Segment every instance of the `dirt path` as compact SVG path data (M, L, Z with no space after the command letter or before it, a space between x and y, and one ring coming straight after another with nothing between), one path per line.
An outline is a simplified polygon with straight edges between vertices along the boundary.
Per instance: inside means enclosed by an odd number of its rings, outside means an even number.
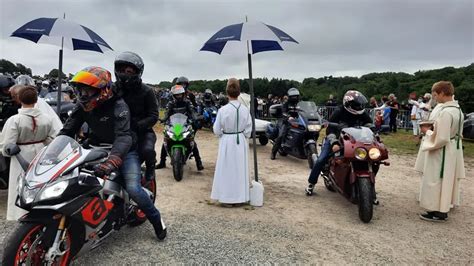
M474 182L473 161L466 164L468 178L462 184L464 200L462 206L452 212L447 223L435 224L420 220L417 215L421 211L416 200L419 188L419 175L413 171L414 157L391 156L391 166L382 168L378 177L377 190L381 204L375 208L373 221L367 225L359 221L356 207L337 194L327 191L321 183L317 184L316 196L308 197L304 195L309 169L305 160L279 157L274 162L269 159L271 146L258 146L259 172L265 186L265 205L261 208L225 208L208 204L217 154L218 140L208 131L199 131L197 139L206 170L197 173L194 162L189 162L185 169L185 178L177 183L173 178L169 162L167 168L157 171L159 187L157 203L169 227L169 238L161 243L155 241L152 234L151 227L147 224L138 228L124 228L107 240L103 246L76 261L77 265L143 263L149 262L174 263L291 263L384 263L432 263L473 264L474 236ZM0 244L11 223L4 223L5 204L0 204ZM157 148L158 153L162 142L160 133ZM0 192L0 201L6 200L5 193Z

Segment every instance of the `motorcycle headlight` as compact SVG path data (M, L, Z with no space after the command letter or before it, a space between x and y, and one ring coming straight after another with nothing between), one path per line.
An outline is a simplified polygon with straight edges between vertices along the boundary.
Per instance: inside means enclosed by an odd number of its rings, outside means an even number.
M23 190L23 189L25 182L24 178L24 174L20 174L17 179L17 194L20 195Z
M167 135L169 138L173 138L174 137L174 133L172 131L168 130L167 132L166 130Z
M34 188L30 189L29 187L24 185L22 193L20 194L22 198L26 205L32 203L36 196L39 190L38 188Z
M44 189L39 198L40 202L42 200L48 199L55 198L59 196L64 192L68 185L69 181L68 180L64 180L59 182L58 182Z
M188 131L183 133L183 138L185 138L192 132Z
M356 148L355 151L355 157L360 160L365 160L367 156L367 151L363 148Z
M215 111L212 111L212 114L215 115L217 114L217 111L213 110Z
M369 158L373 160L376 160L380 158L381 157L381 153L379 149L377 148L371 148L369 151Z
M316 132L321 130L321 125L308 125L308 130L312 132Z

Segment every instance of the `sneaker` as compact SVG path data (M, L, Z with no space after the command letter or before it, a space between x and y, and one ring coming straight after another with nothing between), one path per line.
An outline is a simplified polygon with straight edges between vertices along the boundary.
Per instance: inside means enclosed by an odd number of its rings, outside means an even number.
M160 160L160 163L156 165L155 169L161 169L166 167L166 161L162 160L161 162Z
M156 235L158 239L160 241L165 239L167 235L167 229L162 219L161 218L160 222L152 224Z
M309 196L313 195L313 191L315 186L314 184L309 183L307 188L305 190L307 196Z
M436 222L443 222L447 220L447 214L443 213L433 212L427 212L424 214L420 214L420 217L422 220Z

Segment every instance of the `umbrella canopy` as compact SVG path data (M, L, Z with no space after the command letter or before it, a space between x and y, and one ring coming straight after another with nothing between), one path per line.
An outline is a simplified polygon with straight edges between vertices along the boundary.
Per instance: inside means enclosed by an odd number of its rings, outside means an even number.
M213 35L203 46L200 50L203 51L208 51L220 54L226 49L234 49L235 46L242 46L242 44L246 44L248 58L249 80L250 93L251 95L250 102L253 103L255 100L252 75L252 54L267 51L283 50L281 43L284 42L288 42L299 43L283 31L273 26L260 22L245 22L226 26ZM255 120L255 115L254 104L249 104L252 118L252 136L253 142L254 168L255 180L258 181L258 171L256 147Z
M220 54L223 52L224 48L228 49L232 49L232 47L240 42L244 42L249 41L249 51L253 54L266 51L283 50L281 43L284 42L289 42L298 43L296 40L283 31L273 26L260 22L247 22L227 26L221 29L208 40L201 49L201 51L208 51Z
M58 91L61 92L61 81L63 57L63 47L65 46L70 49L75 50L88 50L102 53L107 50L113 50L100 36L88 28L79 24L65 20L65 15L64 18L39 18L31 21L19 28L11 34L11 37L17 37L29 40L38 43L45 43L60 46L59 57ZM60 114L61 100L60 93L58 93L57 104L57 113Z
M17 37L26 39L38 43L43 43L61 46L63 45L68 48L74 50L88 50L102 53L107 50L113 50L101 37L90 29L77 23L60 18L38 18L27 23L12 33L10 37Z

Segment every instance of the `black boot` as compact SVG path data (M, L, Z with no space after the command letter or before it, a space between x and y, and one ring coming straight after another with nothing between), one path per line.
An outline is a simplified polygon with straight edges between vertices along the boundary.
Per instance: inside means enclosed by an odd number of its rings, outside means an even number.
M150 165L152 166L146 166L145 177L145 178L147 181L151 181L155 179L155 165Z
M196 166L198 171L200 171L204 169L201 159L196 159Z
M162 219L161 219L156 222L151 222L155 232L156 236L160 241L165 239L167 235L167 230L165 225Z
M166 167L166 159L162 160L164 159L161 159L159 164L157 164L155 168L157 169L161 169Z

